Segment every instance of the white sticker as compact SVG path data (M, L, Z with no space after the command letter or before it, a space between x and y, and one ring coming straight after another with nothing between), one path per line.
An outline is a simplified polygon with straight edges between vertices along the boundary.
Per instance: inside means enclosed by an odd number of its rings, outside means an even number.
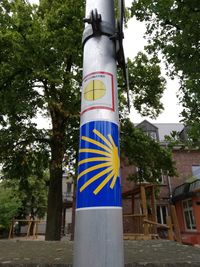
M91 73L84 77L83 81L82 90L82 99L81 114L82 114L87 111L95 109L106 109L114 111L114 81L113 76L111 73L100 71L102 72L95 72Z

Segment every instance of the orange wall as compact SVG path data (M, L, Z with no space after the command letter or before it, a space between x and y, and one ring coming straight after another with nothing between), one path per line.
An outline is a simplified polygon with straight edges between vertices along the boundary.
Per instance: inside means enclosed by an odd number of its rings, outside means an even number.
M197 231L200 232L200 197L193 197L193 204L194 214L196 222ZM199 205L197 203L198 201Z
M200 205L197 205L196 202L200 202L200 197L194 197L192 198L193 206L193 210L196 223L196 231L193 231L187 230L185 225L183 211L182 205L182 201L177 201L175 204L177 215L181 233L183 243L194 245L196 244L200 244Z

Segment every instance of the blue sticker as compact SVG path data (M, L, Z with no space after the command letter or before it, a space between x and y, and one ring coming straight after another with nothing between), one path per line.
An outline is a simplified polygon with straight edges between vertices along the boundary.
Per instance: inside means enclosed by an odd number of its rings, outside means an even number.
M111 122L103 121L95 121L84 124L81 128L80 133L79 162L77 184L77 208L108 206L106 207L121 207L121 196L120 173L119 138L119 129L117 125Z

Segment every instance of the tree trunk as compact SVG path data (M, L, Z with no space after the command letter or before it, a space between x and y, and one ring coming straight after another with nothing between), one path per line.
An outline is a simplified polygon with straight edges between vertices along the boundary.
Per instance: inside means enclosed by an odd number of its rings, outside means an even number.
M72 222L71 231L71 235L70 240L73 241L74 241L75 224L75 217L76 201L76 186L74 181L73 197L72 210Z
M60 169L53 169L51 165L50 178L50 180L48 198L47 216L46 231L45 240L60 240L61 236L61 228L62 208L62 168Z
M51 142L51 151L50 174L50 178L48 198L47 217L46 231L45 240L60 240L61 236L62 214L62 163L64 154L65 130L65 124L64 120L60 114L53 110L51 114L53 128L53 132Z

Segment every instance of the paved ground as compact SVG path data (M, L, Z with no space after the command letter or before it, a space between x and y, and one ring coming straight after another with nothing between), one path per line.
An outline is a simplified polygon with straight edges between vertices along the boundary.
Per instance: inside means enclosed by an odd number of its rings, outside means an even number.
M53 242L36 241L28 240L30 241L12 240L0 240L0 267L50 267L54 266L59 267L72 267L73 249L73 243L69 241ZM137 267L141 266L150 267L180 267L194 267L200 267L200 248L181 245L173 241L155 240L150 241L125 241L125 267ZM87 267L93 267L92 265ZM114 265L109 267L115 267Z

